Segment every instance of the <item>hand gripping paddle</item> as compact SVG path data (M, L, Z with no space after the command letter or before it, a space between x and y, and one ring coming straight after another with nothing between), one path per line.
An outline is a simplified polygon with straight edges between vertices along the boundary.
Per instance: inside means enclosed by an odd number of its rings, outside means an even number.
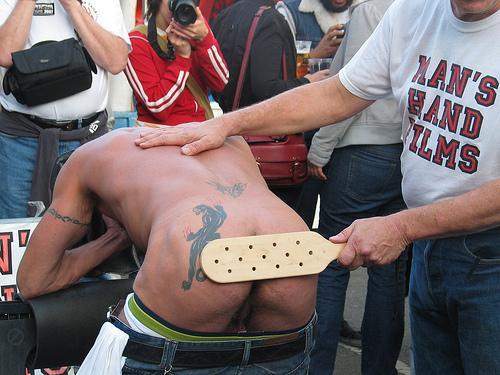
M213 281L220 283L226 283L307 275L318 273L325 269L330 262L338 257L345 244L334 244L314 231L264 235L219 239L209 242L204 248L201 254L201 265L204 273Z

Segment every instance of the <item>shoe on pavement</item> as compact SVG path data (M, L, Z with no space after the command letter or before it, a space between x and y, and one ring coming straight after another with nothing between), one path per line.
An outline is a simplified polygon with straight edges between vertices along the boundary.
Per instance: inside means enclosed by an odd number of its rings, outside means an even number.
M359 348L361 348L361 332L353 329L346 320L342 321L340 336L340 340L343 344Z

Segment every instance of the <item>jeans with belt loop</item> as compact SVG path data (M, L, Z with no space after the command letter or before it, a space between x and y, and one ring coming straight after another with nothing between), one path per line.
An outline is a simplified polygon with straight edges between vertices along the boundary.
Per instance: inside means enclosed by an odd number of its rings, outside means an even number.
M327 238L340 232L357 219L388 215L399 211L405 207L401 191L400 157L402 149L401 143L391 145L354 145L334 150L321 194L319 233ZM406 261L407 253L403 252L397 260L388 265L367 267L368 281L362 326L362 375L389 374L397 373L395 367L400 350L404 333L404 306ZM311 357L310 375L320 375L331 374L334 368L350 271L334 261L319 276L316 308L318 313L318 338Z
M304 351L281 360L267 362L246 364L244 362L252 357L252 346L259 344L259 339L250 339L244 342L240 341L204 342L180 342L168 339L154 337L133 331L130 327L115 319L111 322L118 328L128 334L131 339L142 344L154 347L163 347L163 352L161 364L152 364L127 358L122 369L122 375L162 375L166 374L185 375L263 375L279 374L303 375L307 374L310 361L309 355L314 344L314 323L312 319L301 331L306 335L306 343ZM181 350L198 351L211 351L215 350L226 351L235 350L243 346L248 349L242 359L243 364L211 368L192 368L172 366L177 351Z
M413 258L409 296L411 329L414 355L415 375L457 375L500 374L500 227L487 231L449 238L418 241L414 243Z

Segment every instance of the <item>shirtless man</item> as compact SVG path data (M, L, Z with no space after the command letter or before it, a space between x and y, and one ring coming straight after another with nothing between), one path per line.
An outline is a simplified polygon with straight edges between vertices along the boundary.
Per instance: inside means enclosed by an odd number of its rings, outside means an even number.
M137 351L125 349L126 362L122 374L143 368L155 373L171 370L176 374L192 373L194 366L198 375L201 368L223 367L229 370L240 365L246 375L260 373L265 370L284 374L298 367L297 375L307 371L315 321L316 275L290 278L227 284L217 284L206 278L200 268L199 255L207 242L219 238L303 231L308 228L295 213L268 190L246 143L239 136L228 139L222 148L192 157L183 156L178 147L162 147L145 150L136 147L133 142L138 136L136 129L125 129L112 132L79 148L69 159L59 174L55 187L53 202L33 233L18 272L18 287L23 298L30 298L68 287L108 257L128 245L128 235L135 246L145 252L145 259L120 318L113 323L130 336L127 346L132 342L162 348L148 352L142 345ZM105 214L108 230L104 235L76 249L68 250L85 234L95 208ZM205 342L208 332L212 342ZM156 337L168 337L170 342Z

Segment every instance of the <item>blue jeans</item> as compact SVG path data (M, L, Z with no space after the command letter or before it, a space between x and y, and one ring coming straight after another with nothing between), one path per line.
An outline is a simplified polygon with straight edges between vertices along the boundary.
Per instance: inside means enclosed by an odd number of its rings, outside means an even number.
M310 229L312 229L316 210L317 202L323 186L323 181L313 177L309 177L302 186L294 204L294 209L304 221ZM307 148L310 149L313 137L318 130L316 129L304 132L304 137ZM327 165L322 169L324 169L326 174Z
M310 353L314 344L314 325L312 321L301 330L306 336L306 350L285 359L270 362L247 364L241 364L237 366L232 366L198 369L200 368L190 368L172 367L171 364L174 359L176 351L181 347L184 350L200 351L221 350L228 350L241 348L245 346L245 342L239 341L226 341L217 343L211 342L180 342L150 336L133 331L127 326L118 320L114 320L113 324L126 333L136 341L144 344L163 348L163 357L160 365L156 365L127 358L122 369L122 375L162 375L166 374L185 375L262 375L280 374L301 375L307 374L310 361ZM259 340L251 340L252 345L257 345ZM251 349L249 353L251 357Z
M321 192L319 232L326 238L338 233L357 219L391 214L405 208L401 192L400 156L403 146L398 145L351 146L335 150L332 155L326 181ZM362 326L362 374L388 374L395 373L395 365L399 354L404 333L404 307L406 260L406 251L393 263L385 266L368 268L368 284ZM349 271L333 261L319 276L317 301L318 323L319 335L311 357L310 373L320 375L329 374L333 372L345 302L346 291L349 279Z
M418 241L414 244L412 270L410 285L410 316L414 357L415 373L419 375L500 374L500 227L484 232L450 238L424 241Z
M0 185L1 194L0 195L0 219L18 218L27 217L27 203L30 198L32 177L37 158L38 138L13 136L0 131L0 170L2 174ZM60 141L59 146L59 155L75 149L80 145L80 141Z

